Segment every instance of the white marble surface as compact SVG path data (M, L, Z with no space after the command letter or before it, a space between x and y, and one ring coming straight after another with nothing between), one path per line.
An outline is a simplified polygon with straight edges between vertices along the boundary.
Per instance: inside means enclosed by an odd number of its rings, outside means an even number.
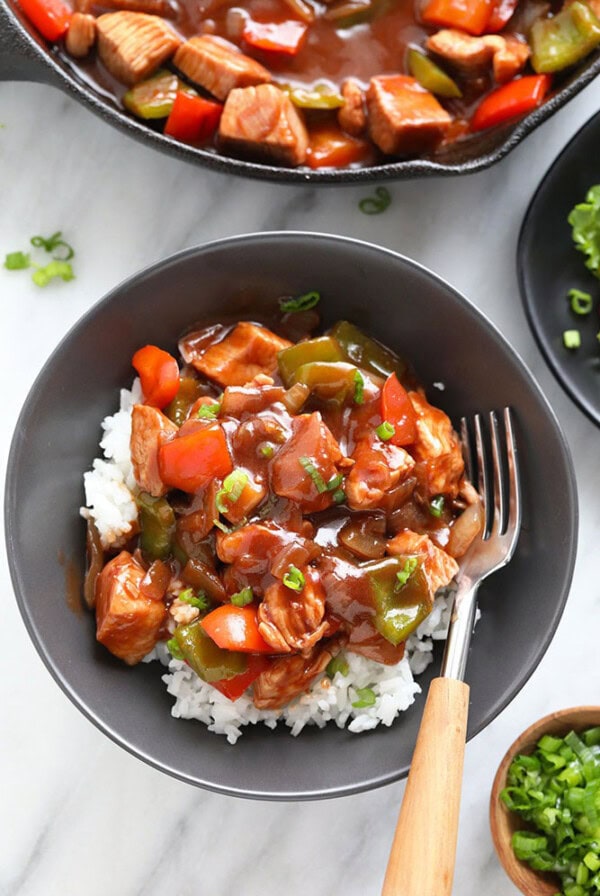
M69 326L109 289L139 268L187 246L235 233L281 228L329 231L364 238L410 255L450 281L492 318L528 363L552 403L569 439L578 475L580 502L579 552L570 599L554 641L531 680L502 715L468 745L454 893L458 896L510 896L517 892L496 861L487 825L488 797L495 768L509 743L527 724L554 708L600 701L597 627L584 622L600 613L599 551L600 509L599 433L569 400L549 373L532 339L519 300L515 271L515 249L520 222L536 183L563 145L599 106L600 82L595 82L498 166L471 177L392 184L393 204L383 216L364 217L356 206L370 188L290 188L228 178L184 164L132 142L53 89L25 84L0 84L0 254L26 246L29 235L61 229L76 248L76 281L39 290L26 275L0 270L2 389L1 448L2 482L10 437L20 406L39 368ZM370 896L379 892L403 784L329 802L293 804L247 802L200 791L158 773L114 745L81 716L50 678L28 639L13 597L2 538L0 564L2 612L0 670L2 700L0 893L18 896L165 896L306 896Z

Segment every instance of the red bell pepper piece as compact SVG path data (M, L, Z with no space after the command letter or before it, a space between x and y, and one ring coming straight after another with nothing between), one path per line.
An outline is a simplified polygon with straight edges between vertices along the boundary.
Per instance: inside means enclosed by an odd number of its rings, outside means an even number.
M231 604L225 604L212 611L202 619L201 624L204 630L220 648L236 651L254 653L275 653L262 637L258 628L257 607L252 605L244 607L237 607Z
M227 475L233 468L225 435L219 424L210 424L191 429L160 446L158 454L159 471L162 480L167 486L180 489L189 493L195 493L205 486L215 478L220 479Z
M133 354L132 365L139 374L145 403L161 409L167 406L175 397L179 389L180 381L179 368L176 360L167 352L153 345L147 345Z
M478 131L501 124L516 117L526 114L541 104L551 85L551 77L546 74L524 76L498 88L486 96L476 110L471 121L471 131Z
M263 23L248 19L244 27L243 38L250 47L266 52L274 52L290 56L295 56L304 44L308 28L306 24L292 20L275 23Z
M395 433L389 440L393 445L402 446L414 443L417 436L417 415L413 407L407 392L398 380L396 374L392 373L387 379L382 389L381 406L381 415L383 420L388 422L394 426Z
M54 42L63 37L69 26L73 14L71 9L61 0L19 0L20 5L29 20L48 41Z
M422 11L421 18L425 24L442 27L456 28L467 32L473 35L482 35L486 30L492 9L493 0L429 0Z
M487 33L495 33L500 31L506 26L516 10L519 0L495 0L490 18L485 29Z
M364 163L373 160L373 149L371 144L364 140L350 136L337 127L329 125L312 130L310 134L310 142L307 152L307 165L313 169L325 167L346 167L353 164Z
M214 687L231 700L237 700L269 665L270 661L265 655L250 655L248 658L247 670L232 678L211 682L212 686Z
M218 127L223 107L219 104L183 91L178 91L164 129L164 133L182 142L191 143L197 143L204 142L212 136Z

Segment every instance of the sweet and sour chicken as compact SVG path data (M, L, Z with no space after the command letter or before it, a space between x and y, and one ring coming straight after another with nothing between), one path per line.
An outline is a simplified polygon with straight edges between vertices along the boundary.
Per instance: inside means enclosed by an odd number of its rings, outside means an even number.
M600 43L600 0L421 0L243 0L17 0L46 39L61 46L104 91L111 89L127 111L171 138L213 152L284 167L341 168L380 164L391 158L435 155L453 141L468 139L472 133L510 123L536 108Z
M194 329L180 339L181 363L158 346L144 346L133 357L144 398L132 409L130 450L139 518L128 542L105 544L103 556L91 518L89 537L94 556L85 591L96 612L98 641L128 664L138 663L161 640L199 676L233 700L249 689L257 708L278 708L307 689L339 652L349 651L387 665L401 660L406 640L431 610L436 592L449 584L458 570L457 560L482 526L477 494L466 479L459 442L446 414L430 403L411 370L398 356L345 320L320 337L288 339L284 317L273 329L250 321Z

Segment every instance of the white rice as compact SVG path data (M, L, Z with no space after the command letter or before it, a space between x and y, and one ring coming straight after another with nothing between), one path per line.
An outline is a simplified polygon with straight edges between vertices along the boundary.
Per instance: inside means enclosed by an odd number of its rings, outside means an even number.
M433 640L446 639L452 594L447 591L437 596L431 613L407 641L405 657L395 666L387 666L351 653L344 654L349 668L346 676L337 671L333 680L322 674L309 691L295 699L280 711L258 710L247 694L232 702L195 674L187 664L172 658L163 642L144 658L144 662L158 660L169 669L162 679L174 700L171 712L175 718L200 720L213 732L225 735L232 745L241 736L243 726L261 722L273 729L281 720L296 737L306 725L315 725L321 728L331 721L353 733L369 730L380 724L390 726L398 715L410 707L421 689L415 678L432 662ZM104 458L94 460L92 470L84 474L86 505L81 511L82 516L94 518L104 546L108 547L127 534L136 518L135 485L129 450L132 406L142 398L137 378L130 391L121 390L120 411L102 421L103 436L100 443ZM352 705L361 702L358 689L369 688L376 698L372 706L362 707Z

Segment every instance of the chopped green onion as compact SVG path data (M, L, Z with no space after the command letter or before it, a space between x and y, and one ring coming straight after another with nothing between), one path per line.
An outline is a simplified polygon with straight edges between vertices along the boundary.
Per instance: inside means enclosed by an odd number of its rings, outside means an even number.
M218 528L225 534L229 534L232 530L232 529L218 519L213 519L213 525Z
M354 380L355 388L354 395L353 399L355 404L360 405L364 404L364 378L360 370L357 369L354 374Z
M50 253L62 246L65 251L52 257L56 260L63 261L69 261L74 255L74 251L72 247L62 239L62 232L59 231L47 238L38 235L31 238L31 245L37 248L43 248L46 252Z
M579 734L571 731L563 738L547 734L540 738L532 755L517 755L511 763L500 798L509 810L516 812L534 829L514 832L512 843L515 854L520 860L527 861L534 870L554 872L560 877L563 896L597 896L600 891L600 781L600 752L593 728Z
M19 251L6 254L4 263L4 267L8 270L21 270L29 268L31 263L29 254Z
M438 495L431 499L429 506L429 510L431 515L437 518L441 518L445 505L445 500L443 495Z
M295 565L290 565L289 569L284 575L282 580L284 585L291 590L299 592L304 588L305 582L305 578L301 571Z
M321 297L319 292L312 291L297 297L285 298L280 299L280 307L283 312L291 313L309 310L315 307L319 302Z
M370 215L380 214L385 211L391 203L391 196L388 190L384 187L380 186L375 189L375 195L363 198L359 203L359 210L365 214Z
M391 439L395 434L395 428L392 424L387 421L383 421L376 429L376 433L379 438L383 441L387 441Z
M232 604L238 607L243 607L249 604L253 601L253 591L251 587L246 587L240 591L231 595L230 599Z
M311 458L305 456L299 457L299 463L308 474L312 480L318 492L323 493L328 490L328 485L320 474Z
M271 458L274 453L274 446L270 443L266 443L260 446L259 451L262 456L266 458Z
M171 654L173 658L179 660L183 660L183 656L176 638L172 636L166 643L167 648Z
M593 300L591 294L588 293L575 288L568 291L568 297L570 301L570 305L573 312L578 315L587 315L592 311L593 305Z
M563 343L566 349L576 349L580 347L581 343L581 339L580 334L578 330L565 330L563 333Z
M342 484L343 480L343 474L339 473L331 477L331 479L327 483L327 491L333 491L337 490L340 485Z
M339 504L344 502L346 498L345 492L340 488L335 491L332 496L333 499L336 504Z
M52 279L60 277L63 281L67 282L71 280L75 277L70 263L64 260L54 260L42 267L38 267L32 275L32 279L35 284L41 287L47 286Z
M405 586L411 576L415 571L419 563L418 558L416 557L408 557L405 562L402 570L396 573L397 581L395 587L395 591L398 591Z
M356 688L356 693L359 700L353 702L352 706L356 708L366 708L375 705L376 701L376 696L373 690L367 686L363 688Z
M217 492L216 499L216 505L219 512L224 514L237 502L249 480L248 474L242 470L235 470L225 477L222 488ZM227 504L224 502L227 498Z
M210 604L206 595L203 591L199 591L196 595L190 587L178 593L178 599L187 604L200 610L206 610L209 608Z
M331 659L325 670L327 675L330 679L334 678L335 674L339 672L343 676L347 676L349 671L349 665L342 652L335 657Z
M204 404L200 406L197 412L197 417L201 419L215 419L218 415L220 408L219 401L211 404Z

